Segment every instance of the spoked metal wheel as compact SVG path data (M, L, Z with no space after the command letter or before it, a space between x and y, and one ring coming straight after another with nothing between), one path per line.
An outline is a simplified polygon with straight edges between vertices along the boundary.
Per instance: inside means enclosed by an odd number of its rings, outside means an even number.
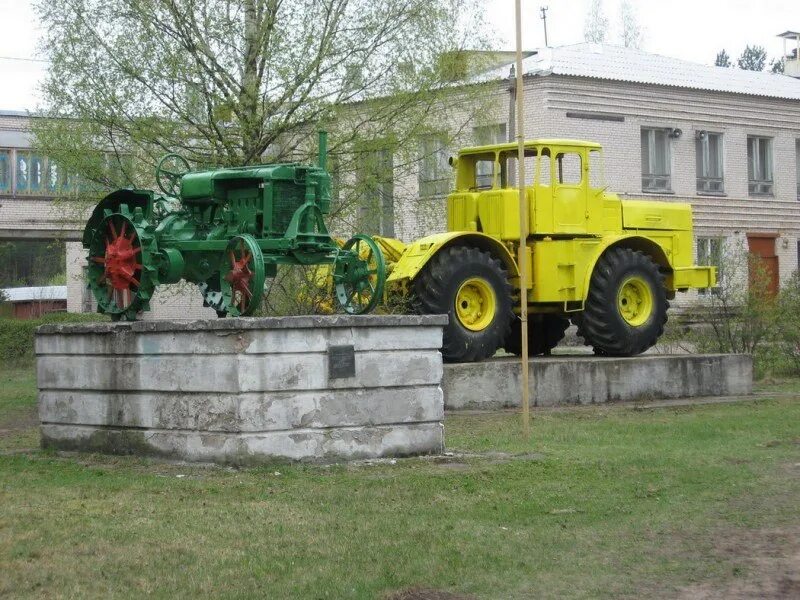
M88 283L97 301L100 311L111 315L113 320L134 320L138 312L147 308L155 284L143 265L150 253L147 234L145 228L136 224L124 204L119 213L109 213L101 223L90 246L88 277Z
M259 306L263 295L265 276L265 271L263 255L255 239L252 235L244 234L232 238L228 244L223 262L221 266L219 284L222 301L221 305L216 307L218 314L223 313L233 317L251 315Z
M346 313L353 314L363 314L372 311L382 298L386 277L385 260L379 247L369 236L357 235L346 242L339 254L334 265L334 279L336 298Z

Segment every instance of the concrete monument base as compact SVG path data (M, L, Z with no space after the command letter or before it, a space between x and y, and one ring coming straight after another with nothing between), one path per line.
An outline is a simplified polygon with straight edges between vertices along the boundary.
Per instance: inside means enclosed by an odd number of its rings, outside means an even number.
M626 358L567 355L532 358L529 363L531 380L530 391L532 405L546 406L713 396L746 395L752 393L752 357L745 355L656 355L652 354ZM446 409L492 409L518 407L520 403L521 364L518 357L494 359L474 364L445 364L442 384Z
M443 452L443 413L441 339L446 316L306 316L302 317L192 321L44 325L38 329L36 343L42 446L55 449L140 454L192 461L248 464L280 459L320 461L439 453Z

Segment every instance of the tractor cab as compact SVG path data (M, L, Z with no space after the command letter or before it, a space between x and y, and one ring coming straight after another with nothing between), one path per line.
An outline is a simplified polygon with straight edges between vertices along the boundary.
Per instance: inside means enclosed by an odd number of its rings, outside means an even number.
M569 140L536 140L525 143L525 187L529 205L529 230L532 235L552 236L563 235L600 235L603 229L603 194L604 190L602 148L597 143ZM453 231L464 230L481 232L502 240L519 239L518 151L516 143L504 144L463 149L452 162L456 168L456 191L448 197L448 230Z

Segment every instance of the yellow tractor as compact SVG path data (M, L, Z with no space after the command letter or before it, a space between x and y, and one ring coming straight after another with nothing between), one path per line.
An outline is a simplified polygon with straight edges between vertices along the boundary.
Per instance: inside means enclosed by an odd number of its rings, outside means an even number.
M633 356L652 347L663 332L670 301L678 291L715 286L715 268L693 265L692 213L690 204L621 199L603 184L603 156L599 143L560 139L543 139L525 142L525 191L529 208L529 236L523 250L528 254L527 298L529 314L529 354L547 354L560 342L571 320L578 328L578 335L600 355ZM520 219L517 174L518 149L516 143L466 148L450 161L456 172L455 191L447 197L448 232L425 237L407 245L397 240L377 238L389 265L388 292L410 295L414 310L426 314L447 314L442 353L447 362L478 361L494 355L499 348L518 355L521 351L521 334L518 308L520 296L519 247Z

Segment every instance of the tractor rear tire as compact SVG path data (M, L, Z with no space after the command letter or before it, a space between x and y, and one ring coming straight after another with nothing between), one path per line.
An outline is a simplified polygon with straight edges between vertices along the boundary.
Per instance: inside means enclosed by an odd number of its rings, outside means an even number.
M539 314L529 316L528 356L549 355L552 349L564 338L565 332L570 324L569 320L559 315ZM521 320L516 316L512 323L510 333L504 344L504 349L508 352L518 356L522 355L521 334Z
M449 320L443 331L442 355L445 362L474 362L493 356L508 335L513 317L512 306L512 292L507 273L500 261L487 252L471 247L455 246L443 249L428 262L414 281L414 306L417 313L424 314L447 314Z
M664 278L655 262L644 253L626 248L612 248L603 254L597 263L591 278L589 292L584 311L574 318L580 336L594 349L596 355L619 356L630 356L640 354L655 344L664 331L669 305L664 284Z

